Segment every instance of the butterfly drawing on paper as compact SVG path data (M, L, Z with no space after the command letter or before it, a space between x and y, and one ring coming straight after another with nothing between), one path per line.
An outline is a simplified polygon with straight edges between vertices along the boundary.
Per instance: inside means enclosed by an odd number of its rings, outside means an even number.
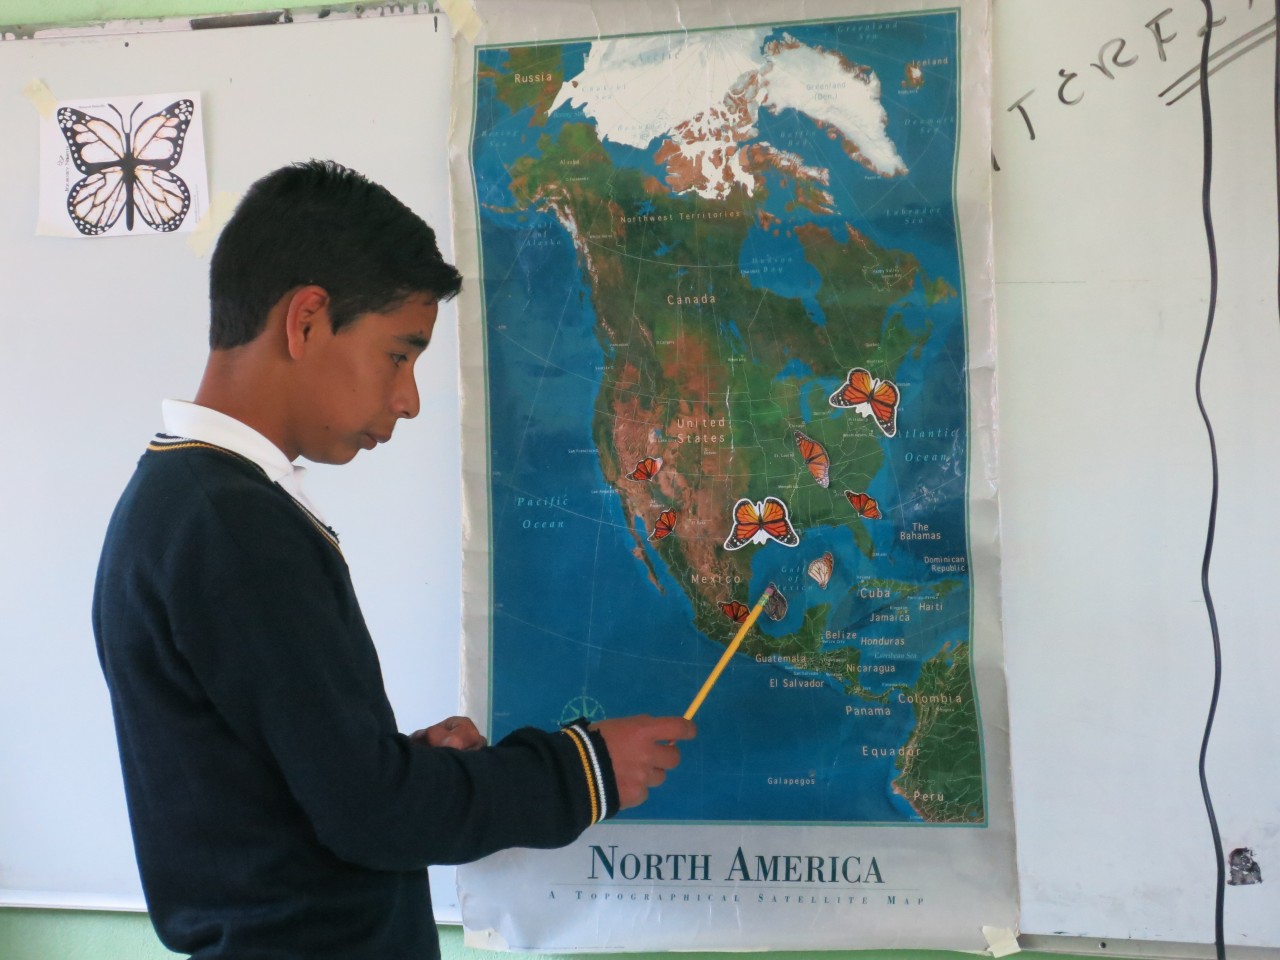
M733 509L734 526L724 544L725 550L736 550L750 543L763 544L773 540L787 547L795 547L799 542L799 537L791 523L786 505L779 498L768 496L763 501L755 502L745 498L738 500Z
M112 105L118 123L65 106L57 110L57 121L78 171L86 176L71 187L67 199L67 210L74 225L83 235L100 235L110 230L124 213L126 230L133 230L135 212L151 229L171 233L182 224L192 201L187 185L173 170L181 160L184 143L194 112L194 101L182 98L134 125L141 102L131 111L128 120Z
M745 622L750 612L750 607L737 600L732 600L718 603L722 612L727 617L735 622L740 624Z
M801 430L795 430L794 437L798 448L807 468L815 481L822 487L828 487L830 462L826 449L822 444L806 435Z
M898 388L892 381L875 379L865 368L856 367L850 370L844 385L829 396L829 405L838 408L852 408L864 417L871 417L886 437L893 437L896 433L896 419L900 396Z
M847 489L844 493L849 502L861 517L868 519L881 519L882 515L877 502L874 498L865 493L856 493Z
M677 512L673 510L666 510L661 513L655 522L653 531L649 535L648 539L652 541L656 541L664 539L672 533L674 529L677 516Z
M628 479L635 481L652 481L664 462L661 458L646 457L637 463L631 473L626 475Z
M780 621L785 617L788 609L788 601L773 582L768 585L773 591L766 602L764 612L772 621Z

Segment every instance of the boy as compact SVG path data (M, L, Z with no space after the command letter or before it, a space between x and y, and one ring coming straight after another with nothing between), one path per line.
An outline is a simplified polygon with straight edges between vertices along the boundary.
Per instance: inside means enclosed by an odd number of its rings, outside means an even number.
M165 430L150 443L111 520L99 568L92 615L99 656L111 694L137 856L152 920L165 945L198 958L419 959L439 956L425 866L464 862L510 846L551 847L569 843L591 824L643 800L680 758L673 742L693 736L693 724L680 718L631 717L547 732L525 728L489 748L470 719L454 717L408 736L399 734L336 537L303 492L297 457L335 465L390 439L397 422L419 413L413 365L430 341L439 301L459 292L459 273L441 259L432 230L385 189L336 164L313 162L277 170L251 187L220 237L211 262L211 353L194 403L165 402Z

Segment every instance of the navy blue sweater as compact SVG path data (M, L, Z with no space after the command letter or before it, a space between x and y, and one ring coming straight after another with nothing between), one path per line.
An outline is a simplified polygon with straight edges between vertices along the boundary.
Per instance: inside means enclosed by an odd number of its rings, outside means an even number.
M200 958L426 960L440 955L425 866L466 862L510 846L551 847L567 844L603 813L617 811L617 794L602 737L581 731L519 730L491 748L465 752L416 744L397 731L378 662L335 537L250 461L207 444L157 437L142 458L111 519L98 573L92 614L99 655L110 690L137 856L150 915L165 946Z

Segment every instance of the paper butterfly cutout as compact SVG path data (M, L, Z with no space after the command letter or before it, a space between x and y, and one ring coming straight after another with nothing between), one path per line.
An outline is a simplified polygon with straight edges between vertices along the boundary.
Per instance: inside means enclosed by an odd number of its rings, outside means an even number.
M863 417L871 417L886 437L893 437L896 433L896 418L900 395L897 386L891 381L874 379L866 369L858 367L850 370L845 384L829 396L829 405L838 408L852 408Z
M764 544L771 539L785 546L794 547L799 543L799 537L791 523L786 505L777 498L770 496L757 503L745 498L738 500L733 509L734 526L724 544L725 550L736 550L750 543Z
M810 563L807 569L808 575L819 584L820 588L825 589L832 575L834 567L834 558L832 553L826 552L820 557Z
M736 599L731 601L721 602L718 605L725 616L737 623L741 623L745 622L750 612L750 608Z
M626 475L628 479L636 481L651 481L662 466L663 462L662 458L646 457L636 464L632 472Z
M847 490L843 493L859 515L866 519L881 519L882 515L879 509L877 501L866 493L857 493Z
M826 450L821 443L812 439L801 431L795 430L794 435L797 446L812 477L819 485L825 488L829 485L829 471L830 461Z
M662 511L655 523L653 531L649 535L648 539L652 541L662 540L673 532L677 515L676 511L672 510Z
M769 586L773 591L765 605L764 612L771 620L780 621L785 617L788 609L788 602L784 595L779 591L775 584L770 582Z
M110 107L120 120L119 125L70 107L58 108L57 120L76 167L85 177L72 186L67 198L67 210L74 225L84 235L100 235L110 230L124 212L126 229L133 230L135 211L151 229L166 233L178 229L190 208L190 193L184 181L172 171L181 159L184 142L194 111L194 101L183 98L145 119L134 128L133 121L141 102L131 112L128 123L114 106Z

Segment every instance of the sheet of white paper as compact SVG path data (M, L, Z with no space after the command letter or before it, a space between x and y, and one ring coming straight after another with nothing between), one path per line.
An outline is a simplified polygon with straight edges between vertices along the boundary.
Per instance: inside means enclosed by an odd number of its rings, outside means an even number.
M203 113L199 94L189 92L58 101L53 111L41 111L39 174L40 191L37 235L70 237L123 236L194 231L207 209L208 188L202 127Z

